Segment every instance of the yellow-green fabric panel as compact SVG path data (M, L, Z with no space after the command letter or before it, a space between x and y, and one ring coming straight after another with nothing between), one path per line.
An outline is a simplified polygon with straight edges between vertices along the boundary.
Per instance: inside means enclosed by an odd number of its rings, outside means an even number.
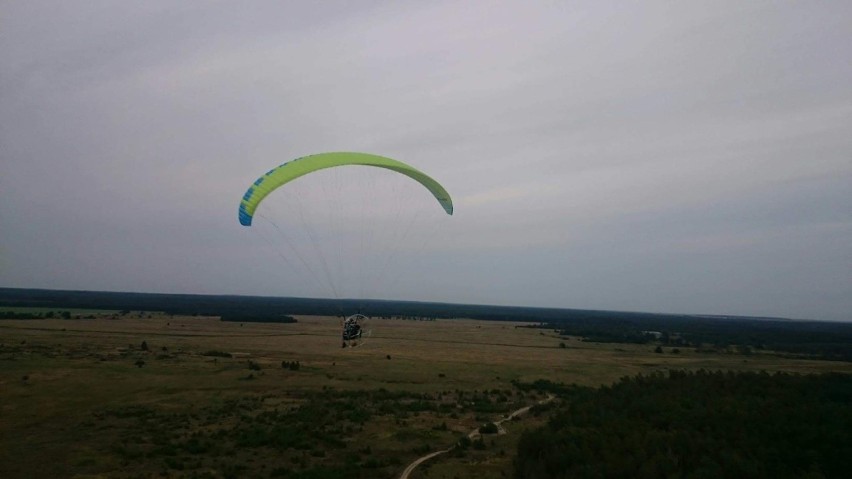
M438 182L424 173L402 162L381 156L363 153L345 152L335 152L307 156L299 158L283 164L267 173L256 180L244 195L239 208L239 217L240 223L246 226L250 226L255 211L262 200L274 190L295 179L315 171L327 168L348 165L358 165L378 167L388 169L405 175L418 182L429 190L448 214L453 215L453 205L449 194Z

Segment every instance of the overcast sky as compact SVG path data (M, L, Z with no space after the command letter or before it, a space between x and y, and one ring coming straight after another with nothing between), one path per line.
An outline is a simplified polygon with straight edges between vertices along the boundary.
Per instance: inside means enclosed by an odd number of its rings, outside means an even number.
M180 293L328 296L328 291L270 248L277 240L237 224L237 205L248 184L267 170L293 158L325 151L365 151L402 160L437 178L455 198L455 216L420 216L420 227L439 232L416 248L399 247L396 270L372 296L395 299L682 313L755 315L852 321L852 2L733 1L643 2L403 2L158 2L25 0L0 3L0 286ZM330 272L351 269L350 257ZM305 195L320 191L303 182Z

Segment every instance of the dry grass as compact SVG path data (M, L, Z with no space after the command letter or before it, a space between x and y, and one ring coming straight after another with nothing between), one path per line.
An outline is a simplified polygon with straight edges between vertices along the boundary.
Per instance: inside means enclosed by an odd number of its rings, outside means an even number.
M119 433L117 423L93 423L93 416L110 410L141 406L162 413L195 413L233 398L263 397L267 408L300 403L300 393L334 390L389 390L432 394L457 390L511 389L511 380L530 381L540 379L594 386L611 383L623 376L673 368L789 371L800 373L834 371L852 373L852 364L782 358L769 354L743 355L698 353L684 347L682 354L655 354L651 345L598 344L560 338L551 331L517 327L516 323L461 320L425 322L393 320L371 320L372 337L360 348L340 349L338 319L300 316L297 324L223 323L216 318L155 316L150 318L0 321L0 477L62 477L80 475L132 476L110 448ZM423 413L401 420L384 417L368 422L355 439L404 462L418 455L413 449L426 443L438 450L477 424L472 413L451 419ZM532 418L507 424L510 434L493 438L494 446L463 458L442 459L430 467L430 477L473 477L474 472L507 472L519 432L537 421ZM252 471L260 471L255 451L237 451L229 460L244 463ZM249 382L246 360L256 361L263 369ZM280 362L297 360L302 364L299 372L281 369ZM235 358L218 358L202 355L209 351L232 352ZM159 472L160 465L139 472L140 477ZM444 420L450 431L436 431L431 428ZM142 340L147 342L149 352L140 351ZM143 368L133 366L139 358L146 362ZM269 478L268 470L255 474ZM208 466L215 472L217 461Z

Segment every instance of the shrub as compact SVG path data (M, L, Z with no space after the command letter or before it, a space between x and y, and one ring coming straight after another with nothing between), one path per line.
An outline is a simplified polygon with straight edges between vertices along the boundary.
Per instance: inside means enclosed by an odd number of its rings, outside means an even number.
M229 353L220 351L213 350L202 353L202 356L221 357L226 358L230 358L233 356Z
M494 434L498 433L499 429L497 425L494 422L490 422L483 425L479 428L479 432L482 434Z
M289 361L282 361L281 366L281 367L285 369L289 369L293 371L298 371L300 368L300 363L297 361L287 362ZM329 378L331 377L327 375Z

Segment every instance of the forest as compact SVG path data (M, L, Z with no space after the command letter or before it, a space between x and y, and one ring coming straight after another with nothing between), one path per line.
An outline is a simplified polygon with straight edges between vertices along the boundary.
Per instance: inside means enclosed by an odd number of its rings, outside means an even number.
M221 295L168 294L117 292L0 288L0 308L7 307L69 308L155 311L184 315L217 316L228 314L276 314L334 316L353 311L375 317L396 316L451 319L462 318L496 321L514 321L543 322L578 321L591 322L604 319L616 319L633 323L659 319L673 319L692 320L700 317L692 315L670 315L650 313L556 308L524 307L361 299L334 299ZM757 318L743 317L725 317L743 320L752 320Z
M515 478L536 479L625 477L648 478L671 477L706 478L730 477L747 478L846 478L852 464L852 376L840 374L802 375L697 370L693 372L680 371L625 377L615 384L595 389L576 386L561 389L563 406L554 412L546 426L526 433L520 438L515 465Z
M744 354L751 354L755 349L816 358L826 360L852 361L852 323L719 317L693 317L689 318L661 315L638 318L616 316L600 318L568 318L541 323L538 327L555 330L562 336L580 336L585 341L608 343L658 343L662 345L676 347L692 347L705 352L726 352L731 349Z

